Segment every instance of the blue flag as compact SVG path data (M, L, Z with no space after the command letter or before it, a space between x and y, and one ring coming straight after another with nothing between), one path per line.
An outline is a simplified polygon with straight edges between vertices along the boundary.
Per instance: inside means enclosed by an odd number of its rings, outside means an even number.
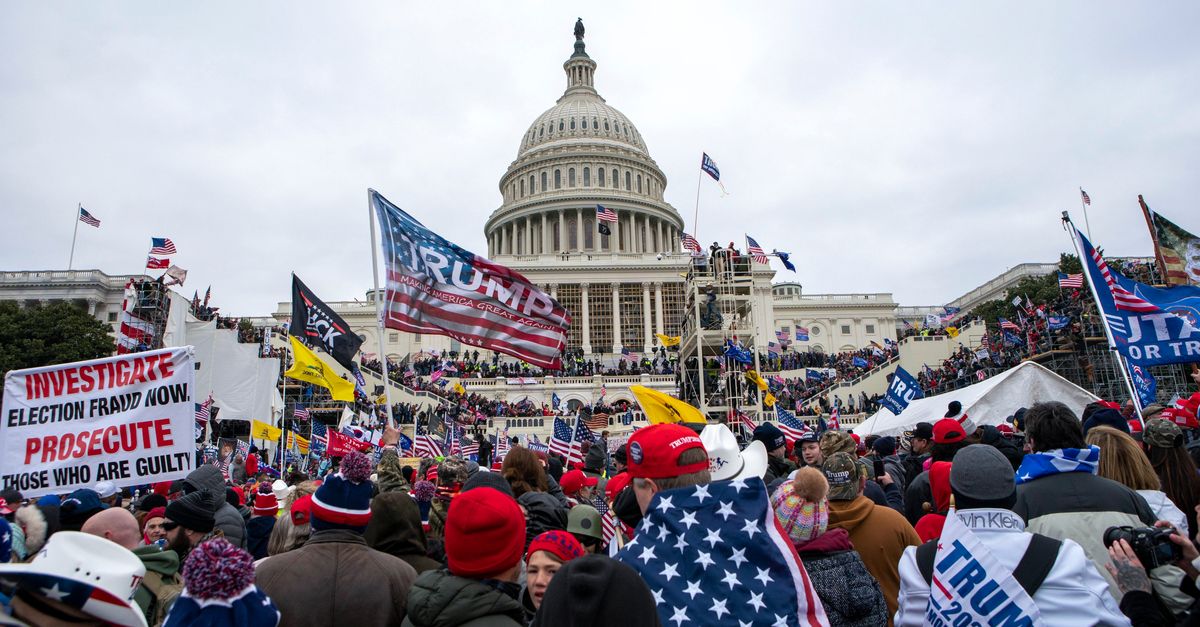
M1058 330L1070 325L1070 318L1067 316L1049 316L1047 319L1047 325L1050 330Z
M785 268L791 271L796 272L795 266L789 261L790 253L776 251L776 255L783 264Z
M726 343L725 356L729 357L740 363L749 364L753 363L753 356L748 350L737 345L732 342L727 340Z
M1018 335L1009 331L1005 330L1003 333L1003 339L1004 343L1011 345L1024 345L1024 340Z
M1157 402L1157 387L1156 380L1147 368L1134 364L1128 364L1132 380L1140 401L1140 405L1144 407Z
M894 414L899 415L909 404L913 400L922 398L923 394L917 380L902 368L898 366L881 404Z
M1160 289L1128 279L1109 267L1085 236L1076 230L1083 252L1083 264L1098 297L1097 304L1112 335L1114 348L1134 364L1143 366L1194 362L1200 359L1200 294L1200 286L1178 286Z
M814 381L823 381L825 378L825 374L815 369L809 368L806 371L806 379Z
M400 449L405 450L411 451L413 447L413 442L411 438L406 435L402 433L399 437L399 441Z
M558 409L560 406L561 400L557 393L552 393L551 402L553 409Z
M856 356L852 360L852 366L859 368L866 368L869 366L868 362L864 358Z

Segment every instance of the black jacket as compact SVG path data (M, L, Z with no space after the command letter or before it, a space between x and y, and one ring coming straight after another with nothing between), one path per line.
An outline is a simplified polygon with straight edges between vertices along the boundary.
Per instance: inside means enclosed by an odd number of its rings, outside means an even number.
M451 627L468 625L472 627L519 627L524 625L524 611L517 599L479 581L453 576L446 570L435 570L422 573L414 583L409 593L407 603L407 614L402 624L406 627Z
M394 556L408 563L418 574L444 567L441 563L427 556L427 542L421 523L420 512L416 502L406 493L393 491L381 494L373 499L371 503L372 516L364 534L364 539L369 547Z

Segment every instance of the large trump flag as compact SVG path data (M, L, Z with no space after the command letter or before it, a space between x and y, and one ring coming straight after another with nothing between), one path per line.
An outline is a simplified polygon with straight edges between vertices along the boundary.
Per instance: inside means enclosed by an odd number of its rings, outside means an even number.
M468 251L434 233L372 189L368 194L381 226L382 247L387 272L384 320L386 327L416 333L446 335L464 343L500 352L547 369L560 370L570 316L561 305L520 274Z

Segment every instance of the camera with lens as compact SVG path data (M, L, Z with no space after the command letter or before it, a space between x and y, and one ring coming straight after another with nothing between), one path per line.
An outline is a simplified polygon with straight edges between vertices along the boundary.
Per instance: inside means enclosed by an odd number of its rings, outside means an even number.
M1108 528L1104 533L1103 540L1105 547L1109 547L1118 540L1125 540L1133 550L1139 560L1148 571L1160 566L1172 564L1182 558L1182 548L1170 540L1170 536L1175 530L1148 527L1114 526Z

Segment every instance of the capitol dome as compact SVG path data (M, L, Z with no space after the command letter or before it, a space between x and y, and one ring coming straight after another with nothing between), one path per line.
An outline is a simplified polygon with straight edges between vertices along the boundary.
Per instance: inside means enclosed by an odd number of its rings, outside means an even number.
M683 222L678 212L662 199L667 179L652 158L642 135L628 118L598 94L594 84L595 62L586 54L581 23L577 28L574 52L563 65L568 86L555 105L539 115L523 134L517 154L499 183L504 202L490 217L485 226L490 258L521 257L530 262L536 256L578 252L636 255L676 252ZM616 213L619 221L605 225L611 233L605 235L596 219L597 204Z

